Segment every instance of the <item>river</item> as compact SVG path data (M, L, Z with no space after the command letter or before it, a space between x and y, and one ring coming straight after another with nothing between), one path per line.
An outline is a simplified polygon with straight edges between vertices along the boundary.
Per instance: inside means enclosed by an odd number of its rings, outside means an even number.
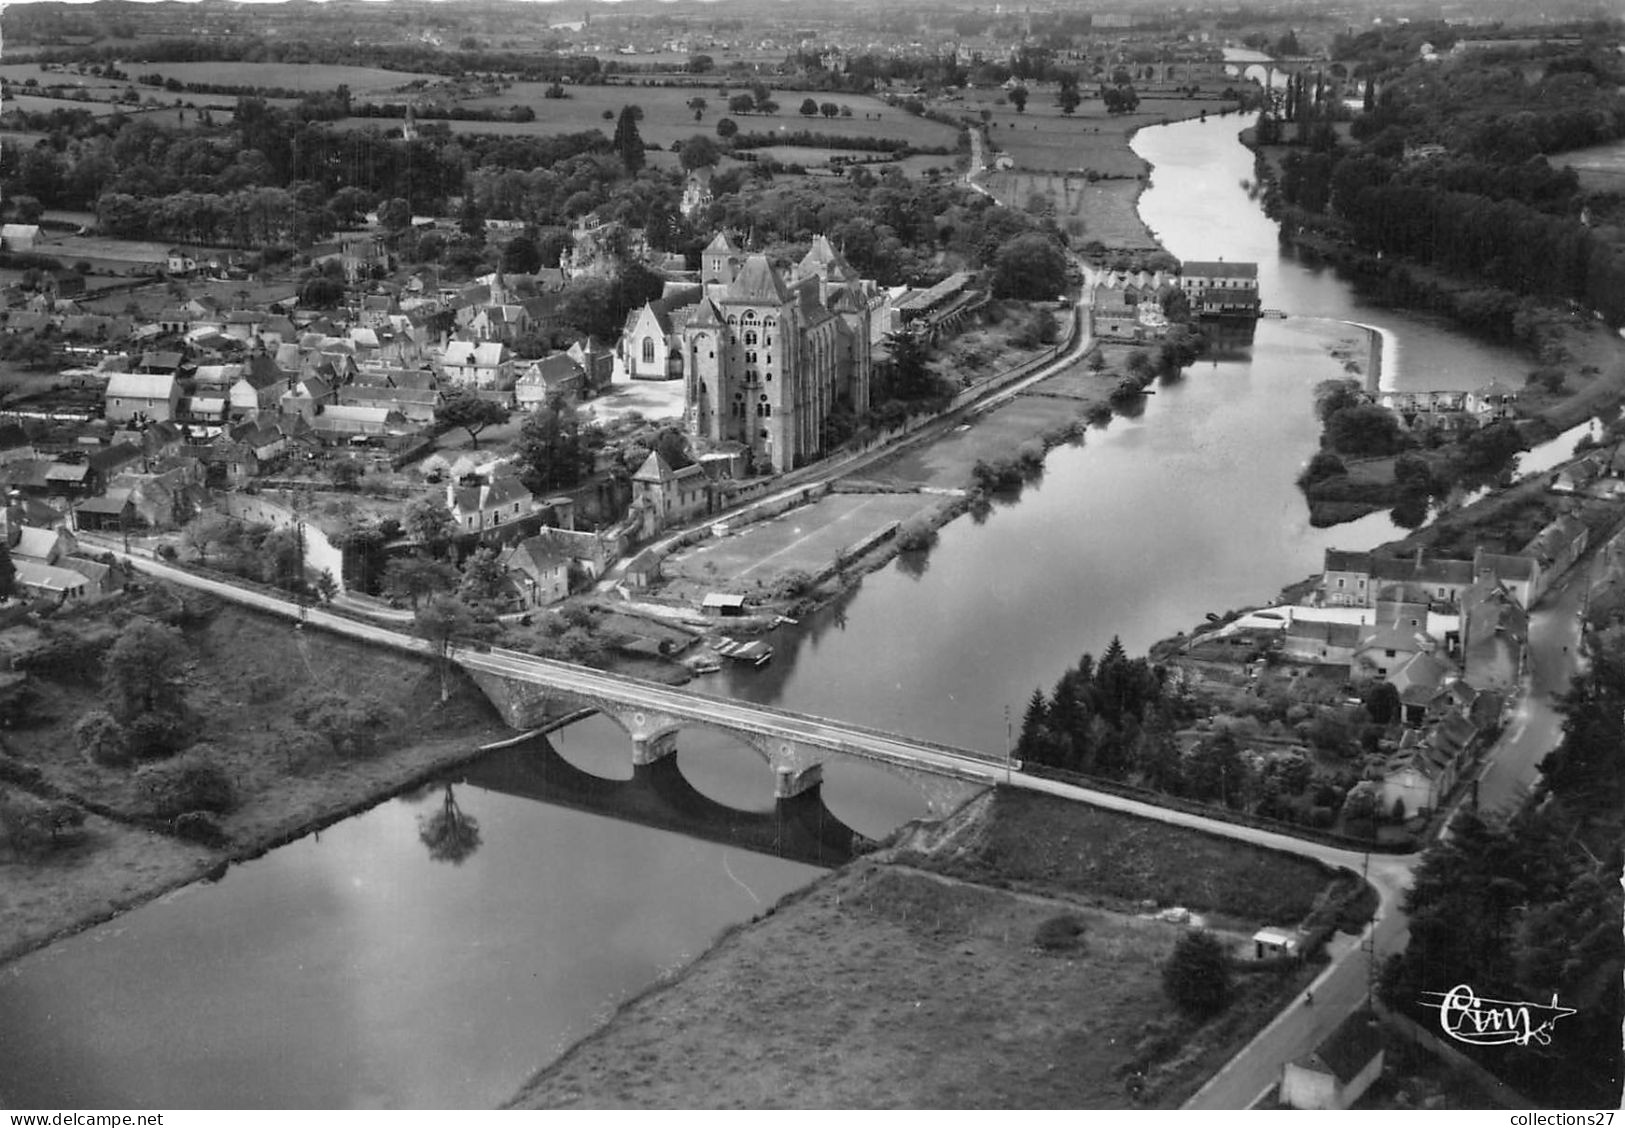
M431 860L416 831L441 794L394 801L0 969L0 1104L12 1107L475 1107L499 1103L551 1056L587 1032L614 1006L817 872L810 867L460 784L455 797L480 824L482 845L460 865ZM1324 548L1367 549L1398 534L1385 514L1329 530L1313 529L1293 480L1317 445L1312 387L1336 371L1325 338L1364 322L1386 331L1385 386L1467 388L1498 378L1522 385L1522 358L1466 339L1440 322L1363 305L1337 275L1287 255L1243 184L1253 172L1234 117L1143 130L1134 147L1156 167L1141 212L1171 251L1184 258L1258 261L1264 303L1291 316L1260 322L1251 344L1199 362L1179 381L1158 386L1143 412L1050 453L1042 479L984 517L950 523L927 558L901 558L798 626L779 629L768 668L717 674L705 689L963 745L1003 750L1029 695L1117 634L1132 654L1220 610L1271 599L1282 585L1318 570ZM740 807L770 809L772 777L748 749L725 737L685 730L679 741L681 770L700 791ZM876 770L837 764L826 771L825 800L838 817L873 836L925 811L909 784ZM630 748L608 721L589 719L555 738L564 757L599 774L629 775Z

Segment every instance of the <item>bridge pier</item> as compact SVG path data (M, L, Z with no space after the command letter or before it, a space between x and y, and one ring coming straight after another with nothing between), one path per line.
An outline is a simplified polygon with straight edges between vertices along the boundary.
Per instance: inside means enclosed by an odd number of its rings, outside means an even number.
M650 736L633 736L633 766L647 766L674 754L677 750L675 730Z
M791 765L775 765L775 799L781 801L799 796L808 791L820 788L822 783L823 766L822 762L817 762L797 768Z

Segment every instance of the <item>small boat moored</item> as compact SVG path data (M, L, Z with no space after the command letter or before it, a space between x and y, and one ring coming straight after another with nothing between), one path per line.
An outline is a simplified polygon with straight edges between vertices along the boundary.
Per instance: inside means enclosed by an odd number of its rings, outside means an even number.
M721 638L711 643L712 648L720 655L731 660L759 667L771 659L773 652L769 644L759 641L738 641L725 638Z

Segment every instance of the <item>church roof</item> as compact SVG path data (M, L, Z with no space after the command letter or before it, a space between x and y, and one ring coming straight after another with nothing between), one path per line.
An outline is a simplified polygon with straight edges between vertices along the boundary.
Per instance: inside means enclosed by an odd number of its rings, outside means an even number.
M662 482L671 480L673 473L669 467L657 452L651 452L633 477L633 481Z
M738 249L729 239L726 232L721 232L706 246L705 252L737 253Z
M708 298L701 301L687 322L687 327L694 328L720 328L724 325L724 321L711 300Z
M784 283L765 255L753 254L747 258L737 277L728 289L729 298L733 300L783 305L790 301L790 295Z
M847 281L857 278L856 274L824 235L817 235L814 240L811 247L799 264L799 270L803 273L819 274L832 281Z

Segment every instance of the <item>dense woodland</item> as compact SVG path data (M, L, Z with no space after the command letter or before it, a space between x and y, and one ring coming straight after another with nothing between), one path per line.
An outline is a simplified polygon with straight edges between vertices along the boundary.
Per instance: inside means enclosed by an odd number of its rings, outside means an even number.
M1450 294L1447 311L1478 328L1512 339L1523 299L1570 300L1603 313L1614 324L1625 322L1625 204L1619 193L1585 193L1573 171L1551 167L1549 154L1625 138L1625 62L1602 39L1481 51L1431 64L1384 49L1396 33L1367 35L1344 45L1370 56L1365 104L1344 138L1333 124L1340 107L1314 77L1299 78L1259 127L1260 142L1293 144L1284 160L1274 209L1288 226L1318 231L1385 261L1367 272L1393 289L1396 300L1414 300L1421 286L1392 261L1404 260L1476 280L1474 288Z

